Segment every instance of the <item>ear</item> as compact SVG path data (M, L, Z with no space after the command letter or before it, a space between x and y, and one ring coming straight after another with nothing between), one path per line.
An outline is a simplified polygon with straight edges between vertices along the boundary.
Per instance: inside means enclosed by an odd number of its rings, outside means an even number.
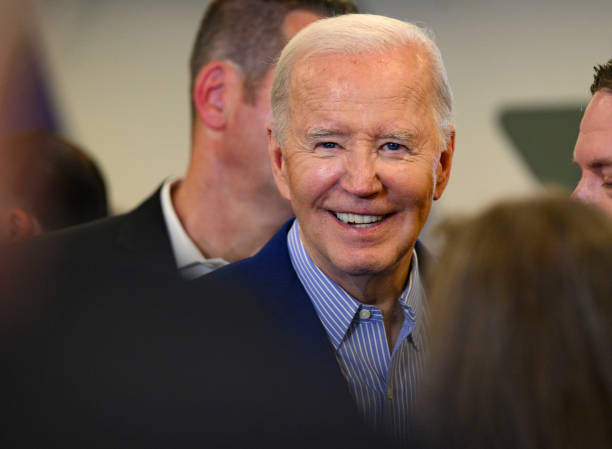
M242 77L232 65L222 61L213 61L202 67L194 83L192 95L195 108L201 121L211 128L217 130L223 129L227 125L228 119L234 109L236 104L236 100L240 101L243 92Z
M267 128L269 157L271 162L273 176L278 189L282 196L289 201L291 200L287 171L286 162L280 145L274 136L269 125Z
M449 180L455 145L455 128L451 126L449 130L449 137L445 149L440 154L438 164L436 170L436 183L433 200L438 200L441 196Z
M42 233L42 228L34 217L21 208L14 208L9 211L7 215L8 233L8 237L10 241L15 242L21 241Z

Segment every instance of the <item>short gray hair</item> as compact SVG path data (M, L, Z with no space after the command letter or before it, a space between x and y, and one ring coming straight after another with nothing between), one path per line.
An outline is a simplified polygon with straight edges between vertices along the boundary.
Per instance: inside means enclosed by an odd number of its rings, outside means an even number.
M316 55L333 54L354 55L369 52L380 52L414 44L421 46L429 57L434 91L434 116L440 131L441 141L444 149L450 136L453 106L453 98L440 52L438 48L425 30L414 24L382 16L363 14L351 14L320 20L311 24L298 33L283 49L276 70L271 93L272 112L273 116L272 133L279 143L283 143L286 136L289 117L289 95L291 72L297 62Z

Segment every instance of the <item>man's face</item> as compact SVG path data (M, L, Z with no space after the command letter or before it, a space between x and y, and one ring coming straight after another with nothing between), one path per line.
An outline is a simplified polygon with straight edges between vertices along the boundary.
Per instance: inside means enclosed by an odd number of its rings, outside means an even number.
M290 200L300 224L303 242L315 264L338 282L347 277L375 274L400 269L407 269L414 244L427 218L432 201L440 197L448 179L455 139L450 139L446 152L441 153L439 133L433 116L430 71L426 57L416 48L403 48L383 53L348 56L329 55L312 57L296 65L292 72L290 94L290 120L282 152L274 138L270 138L270 149L276 180L282 194Z
M600 89L592 98L581 121L580 130L574 152L574 161L580 168L582 173L581 178L572 196L581 200L597 205L612 214L612 92Z
M271 68L261 81L255 94L254 104L243 102L240 106L236 122L237 130L232 136L239 141L237 146L245 149L235 156L240 159L238 163L242 164L246 167L250 177L248 181L255 191L261 185L263 194L278 197L278 192L272 177L267 150L267 143L266 128L271 118L270 92L273 80L274 68ZM296 10L287 14L283 23L283 33L288 41L298 32L307 25L321 18L320 16L308 11Z

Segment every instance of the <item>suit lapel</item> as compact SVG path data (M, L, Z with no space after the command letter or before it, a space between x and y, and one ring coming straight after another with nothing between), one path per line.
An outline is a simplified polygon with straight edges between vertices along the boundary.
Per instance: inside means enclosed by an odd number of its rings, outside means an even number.
M242 262L244 266L238 271L247 274L249 288L254 292L269 320L269 327L278 330L278 337L290 355L286 359L286 363L293 365L293 369L300 373L301 378L313 383L336 404L344 404L344 410L351 413L355 411L348 387L337 361L334 349L318 316L312 303L295 272L291 262L287 245L287 234L293 222L289 220L258 254ZM237 279L231 276L232 271L228 271L229 276L225 281Z
M416 250L419 262L419 269L421 277L424 281L427 277L428 272L432 267L429 265L435 265L435 261L434 258L427 248L422 244L419 239L415 244L415 250Z
M252 278L257 282L264 283L262 301L267 312L273 319L277 326L281 324L285 336L291 339L310 355L318 354L320 356L323 351L333 355L333 349L325 331L307 294L293 268L290 258L287 245L287 234L293 222L291 219L281 229L264 247L261 251L247 262L250 267ZM335 366L335 358L330 357ZM256 281L261 278L266 281Z
M152 195L136 208L127 214L119 231L118 244L129 251L132 255L155 268L165 271L176 272L176 264L161 206L161 185Z

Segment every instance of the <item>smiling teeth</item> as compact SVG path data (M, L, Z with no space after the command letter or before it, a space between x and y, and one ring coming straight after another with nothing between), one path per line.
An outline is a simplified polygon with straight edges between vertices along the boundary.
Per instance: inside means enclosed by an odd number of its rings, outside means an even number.
M383 220L384 216L370 215L362 215L350 213L342 213L334 212L335 216L341 221L346 224L352 225L358 227L366 227L371 226Z

